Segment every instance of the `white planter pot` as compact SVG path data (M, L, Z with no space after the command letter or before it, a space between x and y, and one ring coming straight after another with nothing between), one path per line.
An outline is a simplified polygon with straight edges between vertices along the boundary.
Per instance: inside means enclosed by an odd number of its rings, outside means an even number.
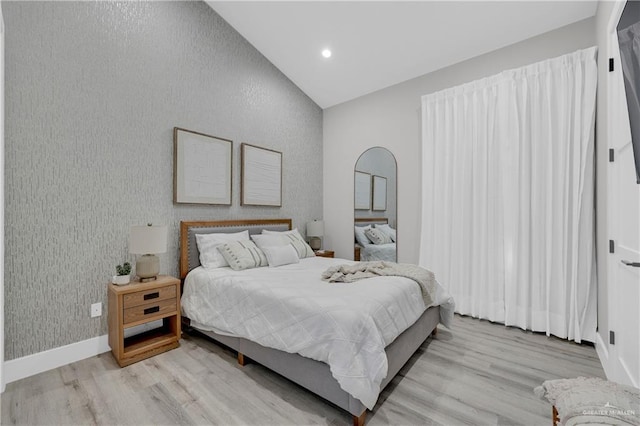
M130 275L114 275L112 279L112 283L118 285L125 285L130 283Z

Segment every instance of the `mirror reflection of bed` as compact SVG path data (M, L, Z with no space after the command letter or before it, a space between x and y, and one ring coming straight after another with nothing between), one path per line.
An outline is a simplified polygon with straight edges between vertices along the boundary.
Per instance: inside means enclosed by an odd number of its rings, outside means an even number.
M382 260L396 262L397 258L395 236L395 229L388 226L388 218L355 218L355 226L354 230L355 238L354 261L371 261ZM390 240L387 242L376 243L371 240L370 236L372 235L370 229L375 229L389 236ZM392 240L390 236L394 236Z
M394 155L386 148L374 147L363 152L356 162L354 170L354 261L372 261L381 260L397 262L397 255L396 229L397 223L396 205L397 175L397 165Z

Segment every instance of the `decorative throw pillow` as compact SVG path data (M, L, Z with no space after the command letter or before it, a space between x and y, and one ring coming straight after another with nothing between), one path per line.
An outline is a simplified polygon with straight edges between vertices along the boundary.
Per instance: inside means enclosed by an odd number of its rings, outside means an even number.
M259 248L264 251L264 249L268 247L281 246L288 245L289 241L283 236L279 234L255 234L250 237Z
M298 254L294 247L290 244L285 244L287 245L265 247L262 249L265 254L268 261L269 267L273 267L296 263L299 263L299 259Z
M380 230L386 234L391 238L392 242L396 242L396 230L392 228L387 224L383 224L381 225L376 225L375 228Z
M372 228L365 231L365 234L373 244L379 245L380 244L387 244L392 242L390 237L386 234L378 229Z
M231 241L218 247L218 249L233 270L241 270L255 268L269 265L267 259L264 253L250 240L244 241Z
M229 265L218 249L218 247L230 241L249 240L249 232L245 230L237 233L222 233L200 234L196 234L196 242L199 252L199 256L200 262L203 267L208 269L217 268Z
M367 236L365 235L365 231L369 229L372 229L370 225L368 225L363 227L361 226L355 226L355 238L357 243L364 247L365 246L369 244L371 244L371 242Z
M293 230L281 232L275 231L263 230L262 233L264 235L279 235L285 238L285 241L293 246L297 253L300 259L310 257L314 257L315 254L309 245L305 241L300 234L297 229L293 229Z

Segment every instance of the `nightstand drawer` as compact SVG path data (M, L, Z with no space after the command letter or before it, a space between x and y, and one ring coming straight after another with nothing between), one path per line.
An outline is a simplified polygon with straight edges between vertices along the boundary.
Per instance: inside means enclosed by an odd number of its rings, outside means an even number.
M176 285L172 285L159 288L147 290L126 294L123 297L123 306L125 310L141 305L163 300L176 298Z
M127 324L149 319L155 317L161 316L176 311L176 298L174 298L145 304L126 309L124 311L123 324Z

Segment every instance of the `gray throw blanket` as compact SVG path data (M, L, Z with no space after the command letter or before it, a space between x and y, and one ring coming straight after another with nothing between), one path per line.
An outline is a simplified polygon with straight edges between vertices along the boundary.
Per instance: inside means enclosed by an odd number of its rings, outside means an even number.
M435 278L433 272L415 265L381 261L372 261L368 262L359 262L352 264L347 264L332 266L322 273L322 279L333 283L338 282L350 283L359 280L381 276L398 276L408 278L416 282L420 287L425 306L429 306L432 304L436 289Z

